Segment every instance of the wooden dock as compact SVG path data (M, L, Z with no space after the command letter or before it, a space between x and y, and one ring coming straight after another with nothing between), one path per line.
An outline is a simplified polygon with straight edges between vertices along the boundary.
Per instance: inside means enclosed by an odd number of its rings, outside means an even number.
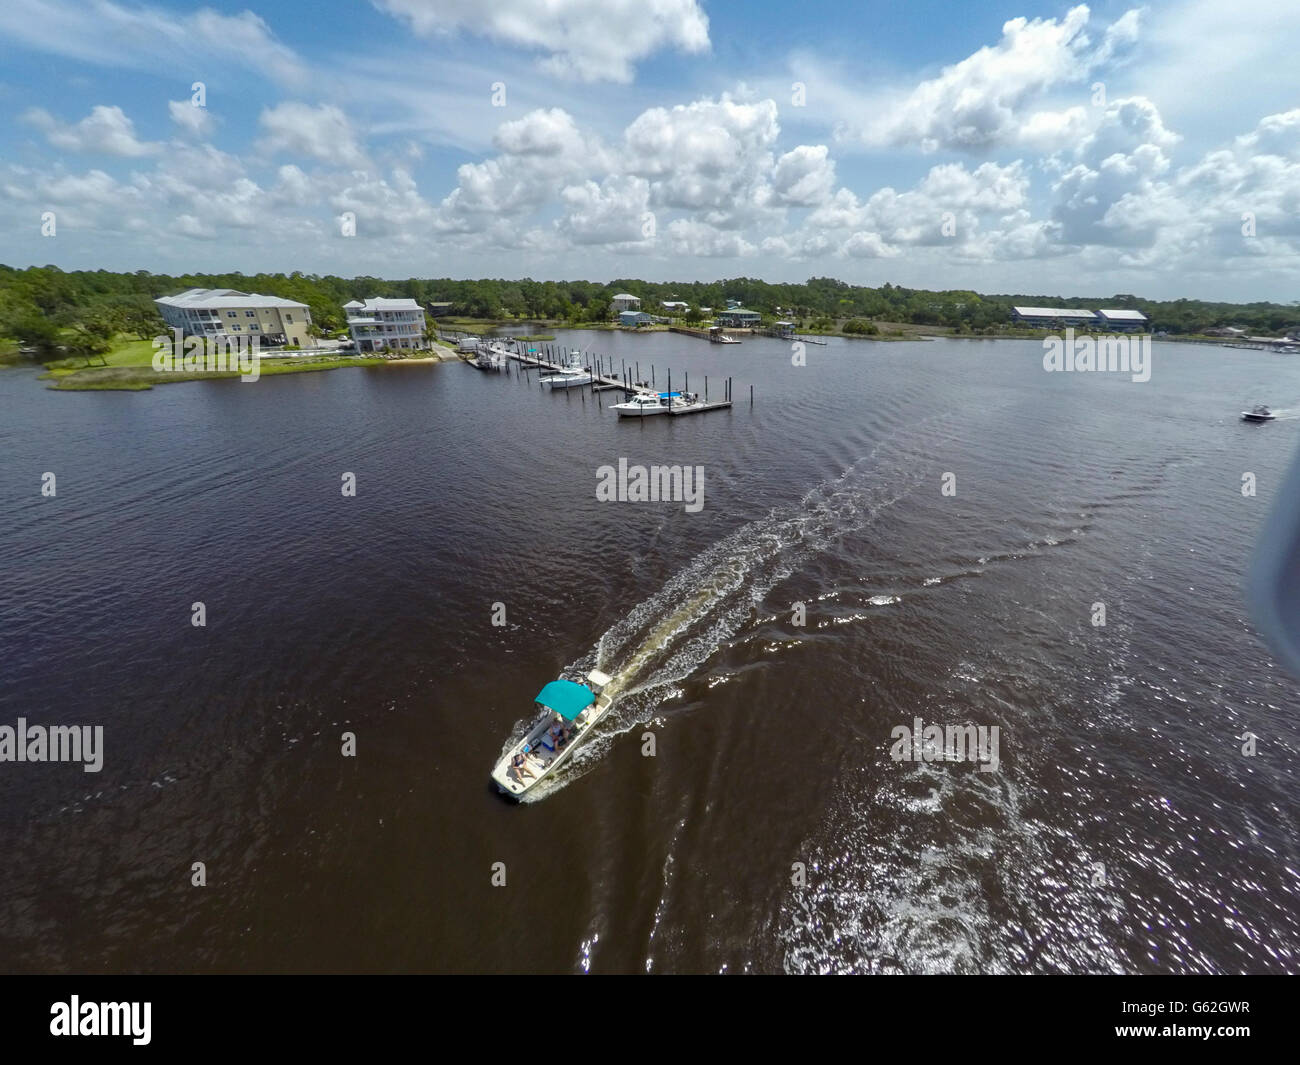
M659 392L657 386L647 381L634 381L630 372L623 378L602 372L596 365L587 365L582 368L592 376L592 383L564 391L590 391L594 393L614 390L623 392L626 397L642 392ZM724 379L725 398L721 400L708 400L707 395L707 376L705 382L705 398L696 402L683 404L675 409L672 405L664 413L672 417L729 409L733 406L731 395L731 378ZM497 351L528 369L536 368L540 371L560 372L564 369L564 365L542 357L506 347L497 342L488 344L489 350ZM670 371L666 391L672 392ZM689 377L683 391L688 390ZM751 385L751 407L753 397Z

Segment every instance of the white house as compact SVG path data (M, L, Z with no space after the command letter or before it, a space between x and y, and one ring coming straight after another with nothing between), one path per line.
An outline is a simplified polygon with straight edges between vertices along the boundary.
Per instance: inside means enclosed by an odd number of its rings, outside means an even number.
M192 288L176 295L153 300L165 322L171 327L181 329L184 335L212 338L258 338L259 344L291 344L302 346L311 343L308 328L311 324L310 310L306 304L278 297L244 293L236 290Z
M688 303L683 301L662 301L661 305L663 309L667 311L671 314L684 314L689 308Z
M424 347L425 315L417 301L407 298L394 299L375 297L362 302L354 300L344 305L349 330L358 351L377 351L385 348L402 349L418 349Z
M629 293L623 293L612 296L611 305L611 311L616 314L625 311L641 311L641 299Z

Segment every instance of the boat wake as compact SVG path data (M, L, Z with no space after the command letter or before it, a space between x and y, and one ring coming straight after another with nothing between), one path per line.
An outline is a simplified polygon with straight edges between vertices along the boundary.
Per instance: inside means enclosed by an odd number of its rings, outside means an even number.
M617 736L650 722L666 700L680 693L680 685L750 621L771 590L818 555L833 548L842 536L867 528L879 513L910 493L924 477L930 455L919 433L938 416L909 425L905 439L896 431L837 477L814 488L796 505L774 509L768 516L744 525L704 551L656 593L607 630L590 653L568 667L575 674L598 668L612 677L605 689L614 704L593 735L556 774L531 789L524 801L542 799L582 776L604 756Z

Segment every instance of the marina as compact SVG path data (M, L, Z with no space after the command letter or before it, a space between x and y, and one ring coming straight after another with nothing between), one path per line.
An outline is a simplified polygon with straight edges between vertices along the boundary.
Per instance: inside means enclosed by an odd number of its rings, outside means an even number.
M551 390L578 391L585 397L585 392L622 391L627 398L624 402L610 405L620 418L663 414L673 417L730 409L733 405L733 383L730 377L722 379L723 399L709 399L709 377L704 378L703 394L689 391L689 375L684 375L682 390L673 391L671 370L666 376L667 388L663 391L657 390L655 369L651 367L650 381L642 380L639 363L632 370L624 365L620 374L614 373L613 359L571 349L562 362L543 356L543 350L525 347L522 341L494 341L484 346L475 360L487 357L508 365L511 360L518 364L522 373L537 369L540 386ZM753 385L750 385L750 408L753 406ZM549 356L553 353L548 346L544 353Z

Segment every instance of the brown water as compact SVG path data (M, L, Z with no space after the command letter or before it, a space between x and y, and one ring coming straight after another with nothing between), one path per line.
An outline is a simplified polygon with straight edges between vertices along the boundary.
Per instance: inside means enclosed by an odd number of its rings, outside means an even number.
M609 395L547 394L530 378L483 375L462 363L163 387L139 394L53 394L23 370L0 373L3 533L0 543L0 723L103 724L105 767L0 763L0 968L45 971L1295 971L1299 952L1296 681L1277 670L1252 629L1239 591L1253 533L1300 440L1300 419L1248 427L1236 415L1257 401L1300 408L1300 362L1256 352L1160 345L1149 384L1111 375L1044 374L1037 343L963 341L809 347L802 368L776 339L723 348L668 334L574 333L557 341L689 377L693 391L735 376L734 411L619 424ZM615 675L620 695L598 735L535 801L515 807L489 788L490 766L529 718L532 695L563 669L599 667ZM1000 768L891 760L891 730L916 719L1000 727ZM597 469L618 462L704 466L705 504L597 502ZM39 496L42 472L57 472L57 498ZM1257 473L1259 498L1241 496L1242 472ZM340 496L342 472L357 474L357 497ZM207 628L190 626L193 601L207 605ZM358 757L340 756L343 732L356 733ZM207 887L190 886L194 861L206 862ZM1246 730L1259 736L1255 758L1240 753Z

